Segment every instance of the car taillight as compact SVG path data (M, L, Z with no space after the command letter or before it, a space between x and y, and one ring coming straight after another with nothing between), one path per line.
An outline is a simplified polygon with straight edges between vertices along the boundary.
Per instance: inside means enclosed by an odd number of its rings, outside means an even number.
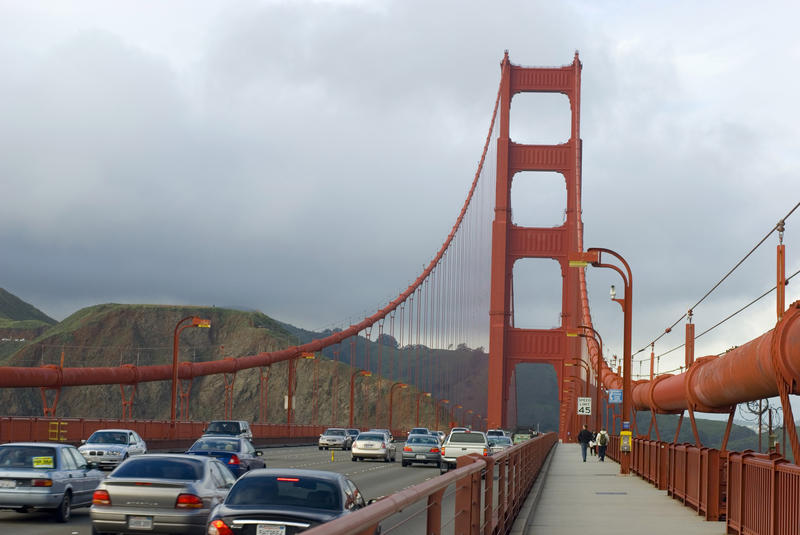
M483 449L483 454L484 456L488 456L488 451L490 451L486 448Z
M111 505L110 494L105 490L95 490L93 494L92 501L93 505L100 505L107 506Z
M32 479L31 482L31 486L36 487L52 487L53 483L51 479Z
M209 525L207 533L209 535L233 535L233 531L221 520L213 520Z
M444 456L446 455L445 450L445 449L443 446L441 449L441 455Z
M431 448L430 451L430 453L436 453L440 451L439 448Z
M191 494L179 494L176 501L175 507L177 508L198 509L203 507L203 502L201 498L195 495Z
M411 452L413 451L411 447L407 446L406 445L403 449L404 452Z
M240 464L240 461L237 455L235 454L233 454L229 460L227 464L232 465L236 465Z

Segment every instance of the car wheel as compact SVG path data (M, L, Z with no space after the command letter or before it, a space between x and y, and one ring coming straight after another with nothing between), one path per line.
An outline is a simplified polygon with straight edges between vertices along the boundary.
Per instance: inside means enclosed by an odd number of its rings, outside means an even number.
M358 461L357 460L357 458L353 456L352 458L351 456L351 460L354 462Z
M322 446L318 446L318 448L320 451L324 449L323 448Z
M68 491L66 491L58 508L54 510L54 515L57 521L63 523L69 521L71 514L71 493Z
M406 461L401 461L401 462L402 467L406 467L410 464Z
M448 471L448 467L447 463L443 462L440 462L440 473L443 474L447 472Z

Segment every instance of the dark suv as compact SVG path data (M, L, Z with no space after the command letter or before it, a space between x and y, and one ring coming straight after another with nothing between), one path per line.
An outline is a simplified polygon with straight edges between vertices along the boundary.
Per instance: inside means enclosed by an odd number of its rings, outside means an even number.
M244 421L230 420L216 420L209 423L208 427L204 430L203 435L229 436L251 440L253 436L250 428L248 422Z

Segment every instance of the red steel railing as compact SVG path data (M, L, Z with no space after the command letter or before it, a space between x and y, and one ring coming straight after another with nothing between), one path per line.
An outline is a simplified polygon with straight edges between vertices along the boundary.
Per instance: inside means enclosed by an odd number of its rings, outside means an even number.
M732 453L728 455L728 503L727 534L785 535L795 535L800 532L800 467L791 463L777 454L760 454L752 452Z
M389 496L365 508L307 531L307 535L372 535L380 522L416 503L426 501L426 533L438 535L443 524L453 523L455 533L485 534L508 533L522 505L534 483L547 456L557 441L556 433L549 433L515 446L496 455L483 457L476 454L459 458L457 468L444 474ZM442 505L446 488L455 484L455 497L453 511L444 511ZM497 483L489 474L497 474ZM386 533L392 529L384 527L382 532ZM488 474L482 480L482 474Z
M800 466L791 463L778 453L762 454L751 452L721 452L716 449L648 440L634 439L632 470L643 478L702 515L708 520L725 520L728 534L751 535L797 535L800 531ZM619 437L612 437L612 444L618 445ZM609 446L609 457L613 449Z

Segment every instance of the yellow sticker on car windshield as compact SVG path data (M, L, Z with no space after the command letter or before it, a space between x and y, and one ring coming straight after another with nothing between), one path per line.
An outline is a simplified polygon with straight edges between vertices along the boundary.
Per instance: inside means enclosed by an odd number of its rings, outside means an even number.
M40 457L33 457L32 461L34 468L54 468L54 458L50 456L42 456Z

